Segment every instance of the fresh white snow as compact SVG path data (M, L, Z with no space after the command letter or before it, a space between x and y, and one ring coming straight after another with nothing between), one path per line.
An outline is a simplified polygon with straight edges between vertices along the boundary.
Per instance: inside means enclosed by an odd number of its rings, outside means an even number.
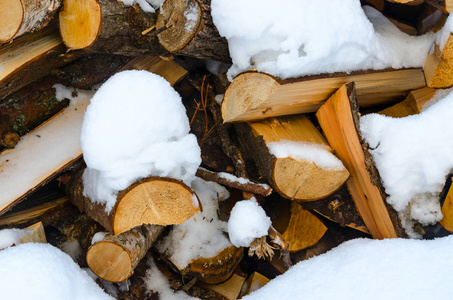
M11 246L19 244L20 241L22 237L26 234L27 234L27 230L23 229L19 229L13 228L15 229L6 229L0 230L0 250Z
M319 300L330 299L365 299L369 300L398 299L422 300L429 299L451 299L453 294L453 286L451 282L453 275L453 258L451 251L453 244L453 236L433 240L412 240L396 239L376 240L360 239L349 241L326 253L295 265L282 275L272 280L265 286L242 299L246 300L295 299Z
M254 239L259 238L268 234L268 231L271 225L271 220L266 214L263 208L257 203L256 199L252 197L250 200L244 200L236 203L231 212L228 224L228 232L231 243L237 247L249 247L251 243Z
M453 129L451 125L451 117L453 113L453 94L449 93L445 98L432 105L421 113L403 118L393 118L375 114L371 114L361 117L360 126L363 137L370 147L371 154L382 179L385 191L390 196L386 199L398 212L405 228L412 237L417 237L416 233L412 231L413 219L424 225L433 224L442 218L439 201L439 195L446 181L446 176L453 170Z
M295 77L313 74L355 71L353 70L413 67L422 67L434 40L434 34L430 33L423 36L413 37L401 32L396 26L371 7L362 8L359 0L282 0L277 3L271 0L213 0L211 5L213 20L221 35L227 39L233 64L228 73L230 80L239 73L255 68L259 71L283 78Z
M189 133L189 122L180 96L165 79L149 72L133 70L120 72L114 75L102 85L93 97L87 109L83 122L80 141L87 168L83 174L84 186L84 195L89 197L93 201L107 204L105 209L109 212L116 202L116 196L118 192L130 186L133 182L149 176L170 177L181 180L190 185L201 162L201 153L195 136Z
M137 3L144 12L150 13L154 13L157 9L161 8L161 7L164 2L164 0L117 0L124 3L123 4L127 6L131 6L136 3Z
M266 145L270 151L271 154L278 158L293 157L291 158L309 161L315 164L319 167L324 169L343 170L344 166L342 162L323 145L314 143L299 141L281 140L278 142L274 142L266 143Z
M185 267L194 259L202 257L207 258L215 256L222 250L228 247L232 246L225 233L227 226L226 222L219 220L217 212L218 208L218 201L229 198L229 192L223 187L213 182L207 182L198 178L192 182L192 188L198 196L202 204L203 211L198 213L191 218L180 225L174 226L168 236L156 246L161 253L165 252L169 257L173 263L181 269Z
M93 300L114 299L102 291L102 290L69 256L58 249L48 244L28 243L5 249L0 252L0 271L2 278L0 281L0 299L24 299L47 300Z

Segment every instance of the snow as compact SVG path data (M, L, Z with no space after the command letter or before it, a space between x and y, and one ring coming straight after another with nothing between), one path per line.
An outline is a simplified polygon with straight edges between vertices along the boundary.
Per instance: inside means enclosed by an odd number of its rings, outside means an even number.
M116 196L118 192L128 187L136 181L149 176L170 177L180 180L189 185L194 177L197 169L201 162L201 152L195 136L189 133L189 122L180 96L170 85L166 80L159 76L146 71L134 71L118 72L102 85L93 97L84 117L80 141L87 168L83 174L84 186L84 195L89 197L92 201L106 204L106 211L110 211L116 201Z
M83 251L78 241L77 240L72 238L68 241L65 241L62 245L61 250L65 253L67 254L76 262L82 257L83 253Z
M136 3L138 4L143 11L149 13L153 13L158 9L162 7L163 3L166 0L117 0L123 2L123 4L127 6L131 6Z
M217 173L218 177L225 179L231 182L237 182L241 184L246 184L253 183L248 179L240 177L237 177L229 173L223 172L219 172ZM265 189L270 189L270 186L266 184L260 183L255 183L253 184L258 185L264 188Z
M0 251L0 268L2 276L0 283L1 299L14 299L59 300L63 299L67 300L114 299L103 292L101 288L67 255L56 248L48 244L26 243Z
M11 246L19 244L20 241L22 237L26 234L27 234L27 230L21 229L2 229L4 230L0 230L0 250Z
M78 97L71 97L70 105L49 122L22 137L20 142L16 146L14 151L0 154L0 191L2 191L2 196L0 199L0 212L8 207L9 205L44 181L58 170L77 158L82 154L80 147L79 140L84 111L93 93L92 91L86 91L78 90ZM69 90L65 94L70 94ZM27 177L22 175L27 173Z
M268 231L271 225L271 220L266 214L263 208L259 205L254 197L249 200L244 200L236 203L231 212L228 224L228 232L231 243L237 247L249 247L251 243L254 239L259 238L268 234Z
M293 157L291 158L309 161L315 164L319 167L324 169L343 170L344 166L342 162L334 155L330 152L326 146L319 144L307 142L299 141L281 140L278 142L274 142L266 143L266 145L270 151L271 154L278 158Z
M158 250L162 253L166 253L172 262L181 269L187 266L193 260L200 257L207 258L215 256L222 250L228 247L232 246L225 234L227 227L227 223L223 221L219 220L217 213L219 200L227 199L229 195L228 191L223 187L213 182L207 182L198 178L192 182L192 188L198 196L202 204L203 211L198 213L191 218L180 225L174 226L168 236L157 245Z
M453 113L453 92L419 114L401 118L393 118L375 114L368 115L361 117L360 124L362 135L371 148L370 152L382 179L385 191L389 196L386 200L398 211L404 227L412 237L417 237L416 233L412 232L413 220L419 221L423 225L433 224L442 218L439 201L439 195L446 181L446 176L453 170L453 129L451 125L451 117Z
M184 15L185 19L186 17L185 31L190 32L194 29L197 24L199 12L199 9L196 3L194 2L190 2L187 10L185 10Z
M283 78L296 77L306 75L370 69L422 67L435 38L433 33L415 37L405 34L373 8L369 7L361 8L359 0L283 0L276 3L272 0L213 0L211 6L213 20L221 35L227 39L233 64L228 73L230 80L239 73L255 68L259 71Z
M295 265L286 272L272 280L265 286L242 299L246 300L283 299L367 299L371 300L390 299L451 299L453 292L451 281L453 277L453 258L450 253L453 246L453 236L433 240L410 240L398 239L376 240L360 239L349 241L326 253Z
M108 232L98 232L94 234L92 238L91 243L92 245L98 242L103 240L108 234Z

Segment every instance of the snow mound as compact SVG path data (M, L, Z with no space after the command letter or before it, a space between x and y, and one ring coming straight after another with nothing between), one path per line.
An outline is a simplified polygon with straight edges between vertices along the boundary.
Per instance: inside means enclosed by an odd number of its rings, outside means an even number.
M67 300L114 299L102 291L102 290L69 256L53 246L46 244L29 243L23 244L0 251L0 268L2 276L0 283L0 293L2 299L14 299L59 300L63 299Z
M403 33L379 12L371 7L362 8L359 0L282 0L277 3L272 0L212 0L212 18L221 35L227 39L233 64L228 73L230 80L240 72L255 68L259 71L283 78L295 77L314 74L340 72L369 69L422 67L434 39L434 33L416 37Z
M195 136L189 133L189 122L179 94L160 76L144 71L122 71L113 76L102 85L93 97L84 117L81 134L81 146L87 167L83 177L85 187L84 195L97 202L106 203L107 212L112 208L116 200L116 194L138 180L149 176L170 177L181 180L189 184L194 177L197 169L201 162L201 152Z
M228 224L228 232L231 243L237 247L249 247L251 243L255 238L259 238L268 234L268 231L271 225L271 220L266 214L262 207L258 205L256 199L252 197L250 200L244 200L236 203L231 212Z

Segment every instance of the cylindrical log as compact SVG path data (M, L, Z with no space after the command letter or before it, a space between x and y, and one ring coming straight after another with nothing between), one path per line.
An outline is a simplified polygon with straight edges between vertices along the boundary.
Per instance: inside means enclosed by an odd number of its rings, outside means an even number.
M211 15L211 0L166 0L157 19L157 28L164 28L165 30L158 34L159 41L163 47L171 53L225 62L231 62L227 42L225 38L221 37L216 27L214 26Z
M153 225L141 225L117 235L105 237L103 240L92 245L88 250L86 257L88 265L93 272L101 279L112 282L120 282L125 280L133 274L135 268L150 248L160 235L164 228L163 226Z
M46 26L53 17L61 4L61 0L9 0L9 1L0 1L0 43L5 43L27 32L31 32L36 31Z
M186 185L180 181L174 179L154 177L144 179L132 185L127 189L118 194L116 204L108 213L105 209L105 203L94 202L83 195L83 170L76 173L68 183L66 188L70 199L81 211L84 211L111 233L118 234L140 225L145 224L166 225L181 224L198 212L201 208L199 200L195 193Z
M286 198L293 200L312 201L326 197L340 188L349 176L348 171L340 164L340 168L329 168L321 165L317 165L316 160L294 156L278 157L271 153L270 144L284 140L297 143L302 142L304 147L315 146L309 150L333 156L329 151L330 147L320 133L306 116L302 115L293 116L275 119L270 119L253 123L236 125L240 140L256 163L262 176L268 180L277 192Z
M136 6L125 6L121 1L101 0L64 0L62 9L59 16L60 32L64 43L70 50L83 49L91 53L98 52L103 52L128 55L135 55L148 53L159 55L167 52L160 45L152 31L147 34L141 34L146 30L156 25L157 14L144 12Z

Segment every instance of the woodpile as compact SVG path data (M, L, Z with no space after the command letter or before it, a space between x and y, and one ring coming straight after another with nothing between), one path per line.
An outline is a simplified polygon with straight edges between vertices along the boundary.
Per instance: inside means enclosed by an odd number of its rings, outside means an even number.
M225 81L225 72L211 73L205 65L214 61L220 66L231 63L227 40L220 35L212 20L210 0L166 0L157 12L145 12L136 4L129 6L120 1L104 0L51 0L45 1L16 0L0 3L0 143L0 228L27 228L31 231L20 242L46 242L64 250L68 242L78 243L81 253L75 260L83 267L88 266L98 278L97 283L108 292L114 290L118 299L153 299L159 292L146 288L146 274L149 267L160 271L168 281L171 288L202 299L238 299L261 287L295 263L326 252L344 241L358 237L387 238L406 238L407 234L397 212L388 202L381 178L359 128L361 115L372 113L398 118L419 114L424 106L438 90L453 87L453 36L449 36L444 47L434 44L423 68L360 70L347 73L332 73L283 79L253 70L239 74L230 82ZM97 88L113 75L124 70L145 70L164 77L181 96L191 128L200 146L202 162L196 173L197 180L216 183L228 191L230 197L214 196L206 207L199 191L181 180L167 177L151 176L140 179L118 193L112 210L84 193L83 173L86 168L79 140L84 111ZM205 222L227 222L232 209L239 200L255 198L273 222L268 234L253 241L250 247L237 247L229 243L212 256L192 258L184 266L170 249L163 249L163 245L189 220L208 219L203 213L214 204L216 217ZM361 2L375 7L403 31L415 35L441 28L453 6L452 1L416 0L370 0ZM446 235L453 230L453 190L450 177L445 185L442 200L443 219L432 227L415 224L428 237ZM334 167L320 165L319 156L327 156L339 164ZM284 142L300 152L283 153L276 148ZM117 142L127 144L128 136L119 136ZM58 91L63 85L66 92L61 96ZM221 94L224 98L220 106L217 102ZM71 99L79 99L74 107Z

